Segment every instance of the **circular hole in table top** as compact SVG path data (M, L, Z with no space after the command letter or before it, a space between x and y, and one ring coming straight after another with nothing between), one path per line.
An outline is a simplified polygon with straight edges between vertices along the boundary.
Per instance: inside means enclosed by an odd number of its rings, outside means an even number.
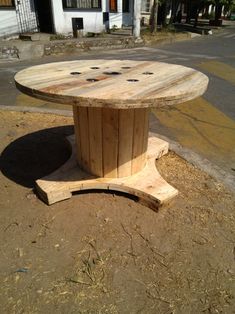
M151 72L145 71L147 72L143 72L142 74L147 75L153 75L155 73Z
M124 66L120 68L124 69L130 69L132 67L126 66Z
M78 72L74 71L76 72L72 72L69 74L74 75L80 75L81 73L82 72Z
M96 82L100 80L93 78L92 78L88 78L87 81L92 82Z
M138 82L140 80L136 79L129 79L126 81L131 82Z
M107 72L103 72L103 74L110 75L118 75L122 74L122 73L114 71L105 71Z
M90 69L101 69L99 67L93 66L94 67L90 67Z

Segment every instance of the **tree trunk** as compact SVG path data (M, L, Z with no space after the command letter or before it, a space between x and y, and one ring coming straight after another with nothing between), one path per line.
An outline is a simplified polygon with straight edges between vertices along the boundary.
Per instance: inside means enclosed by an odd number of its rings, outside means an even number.
M187 4L187 8L186 23L189 24L190 24L191 20L191 4L190 0L188 0L186 4Z
M133 36L138 39L139 37L140 39L140 28L141 12L141 0L134 0L134 8L133 25Z
M222 9L223 5L220 3L218 2L220 1L216 1L215 12L215 21L218 21L221 17L222 13Z
M176 16L180 2L179 0L174 0L172 1L171 14L170 23L175 23L176 21Z
M196 10L195 15L194 27L197 27L198 22L198 18L200 10Z
M154 0L154 6L153 4L154 8L154 11L153 9L154 14L153 19L153 28L152 28L155 33L157 32L158 16L158 0Z
M163 27L166 26L167 22L166 20L167 18L169 2L168 0L166 0L166 1L162 3L162 4L158 6L158 26L159 24L163 26Z

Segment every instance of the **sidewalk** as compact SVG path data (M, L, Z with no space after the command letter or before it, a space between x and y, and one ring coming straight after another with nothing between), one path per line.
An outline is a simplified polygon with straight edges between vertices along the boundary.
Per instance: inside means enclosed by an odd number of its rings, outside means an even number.
M172 152L157 161L157 167L163 177L179 190L180 194L173 202L154 212L126 195L100 192L81 193L64 202L57 203L49 207L36 197L33 190L35 179L44 176L58 167L70 156L64 138L73 132L73 118L49 114L8 111L0 111L0 147L1 151L0 200L0 237L2 254L0 261L1 276L0 301L4 313L74 313L79 308L80 313L135 313L140 312L152 314L164 312L193 313L207 311L232 313L235 300L233 296L234 256L235 217L234 213L235 199L233 194L221 184L180 157Z
M75 38L60 40L47 40L49 39L35 41L25 40L0 40L0 60L15 59L25 60L43 57L44 56L64 54L79 53L86 51L97 50L124 49L129 48L141 47L152 43L157 44L172 43L173 41L186 40L191 38L191 33L186 33L165 34L154 37L153 36L144 38L144 40L135 40L131 35L107 34L101 36L89 38L81 38L73 39Z

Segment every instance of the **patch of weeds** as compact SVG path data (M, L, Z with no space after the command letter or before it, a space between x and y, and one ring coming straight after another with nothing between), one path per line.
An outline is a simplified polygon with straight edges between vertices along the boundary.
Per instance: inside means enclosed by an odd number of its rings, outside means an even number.
M67 36L63 34L57 33L58 34L54 34L50 36L50 41L57 40L61 40L70 39L73 37L71 36Z
M94 241L89 241L88 245L91 247L84 251L80 252L81 256L78 252L78 256L75 268L75 271L73 275L66 280L66 281L71 283L97 287L101 286L105 276L104 268L103 265L104 263L96 247L96 242Z

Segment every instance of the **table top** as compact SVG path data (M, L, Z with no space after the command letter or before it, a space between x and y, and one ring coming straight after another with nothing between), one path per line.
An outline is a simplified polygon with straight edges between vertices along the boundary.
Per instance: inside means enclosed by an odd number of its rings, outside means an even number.
M84 60L60 62L38 65L22 70L15 75L15 79L16 87L22 92L30 96L49 101L72 105L92 107L101 107L121 109L147 107L159 107L167 105L173 105L184 102L202 95L205 91L208 84L208 80L207 76L200 72L193 69L179 65L150 61L114 60L99 60Z

